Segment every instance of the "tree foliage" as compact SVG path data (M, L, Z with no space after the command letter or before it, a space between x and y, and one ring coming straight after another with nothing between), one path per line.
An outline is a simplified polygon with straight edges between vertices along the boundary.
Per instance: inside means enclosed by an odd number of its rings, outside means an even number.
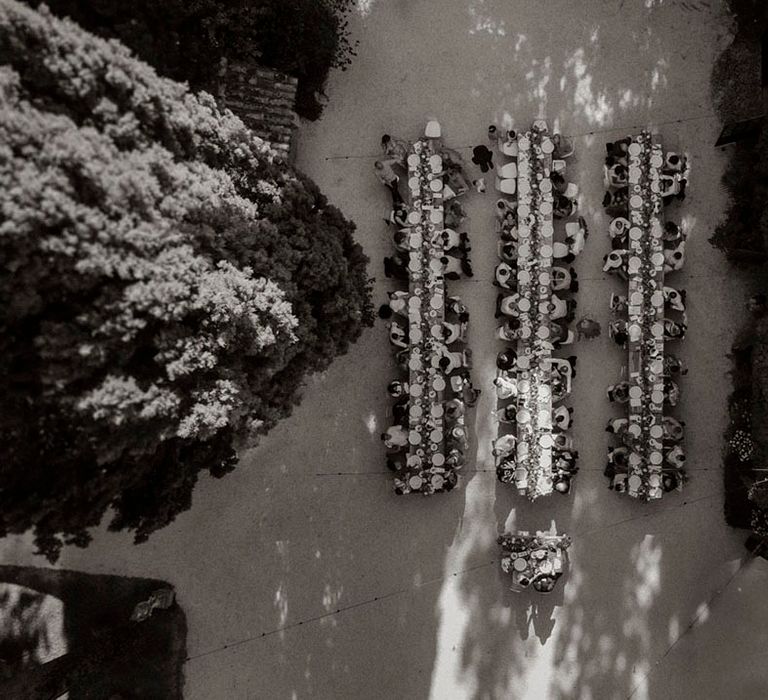
M148 0L83 2L79 0L48 0L48 4L57 15L70 17L84 27L102 36L119 39L162 74L180 81L187 81L196 89L211 89L215 82L220 58L247 60L256 56L261 63L299 78L296 101L297 112L304 117L317 120L322 110L316 95L322 93L331 68L346 69L355 53L356 44L349 37L347 16L355 3L351 0ZM36 5L40 0L29 0L30 4Z
M13 0L0 0L0 325L1 426L5 438L0 453L0 534L35 528L38 548L54 560L63 542L86 545L86 528L97 524L108 507L114 510L112 529L133 529L138 542L188 508L200 469L221 477L235 466L237 449L290 413L306 373L323 369L373 322L365 257L352 236L354 228L308 178L290 168L229 111L219 112L212 97L160 77L119 43L96 38L69 21L56 19L43 7L39 13Z

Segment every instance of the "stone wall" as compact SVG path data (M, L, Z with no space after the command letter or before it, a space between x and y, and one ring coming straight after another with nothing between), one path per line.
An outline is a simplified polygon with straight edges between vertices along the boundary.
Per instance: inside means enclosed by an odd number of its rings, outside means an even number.
M297 124L297 118L293 109L297 84L297 78L252 63L236 62L223 59L220 66L217 97L220 103L234 112L259 136L271 142L274 148L285 152L286 158L290 156L293 132Z

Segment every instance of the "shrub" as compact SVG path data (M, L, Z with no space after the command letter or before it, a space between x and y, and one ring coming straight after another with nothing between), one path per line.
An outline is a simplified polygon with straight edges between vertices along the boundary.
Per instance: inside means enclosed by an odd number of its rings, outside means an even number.
M347 17L355 2L348 0L137 0L130 2L115 0L86 3L75 0L47 0L55 14L70 17L78 23L102 36L119 39L162 74L189 83L196 89L212 89L216 80L219 59L224 56L231 59L248 60L257 57L259 62L299 78L295 108L300 116L316 120L323 110L316 96L322 93L331 68L346 69L355 53L355 46L349 37Z
M64 542L87 545L86 528L97 524L108 507L114 508L113 529L130 528L139 542L190 506L192 489L202 468L219 477L235 467L237 449L290 413L305 374L323 369L373 322L365 257L352 237L354 228L308 179L278 160L268 144L253 136L231 112L220 112L210 95L192 95L185 86L159 77L118 42L101 40L43 10L36 12L12 0L0 0L0 296L0 387L4 395L0 423L5 437L0 453L0 534L34 529L39 550L54 560Z

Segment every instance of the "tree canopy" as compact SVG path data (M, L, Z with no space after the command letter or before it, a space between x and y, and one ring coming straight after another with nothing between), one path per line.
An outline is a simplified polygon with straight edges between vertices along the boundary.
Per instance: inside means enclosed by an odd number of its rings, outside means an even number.
M113 509L112 529L133 529L138 542L190 506L192 489L202 468L219 477L235 466L238 449L289 414L306 374L324 368L373 322L366 258L353 238L354 225L329 203L313 182L284 163L274 151L209 96L159 76L121 44L92 36L72 22L10 0L0 0L0 335L1 428L5 439L0 450L0 534L35 528L38 549L54 560L63 542L86 545L88 527L98 524L108 507Z

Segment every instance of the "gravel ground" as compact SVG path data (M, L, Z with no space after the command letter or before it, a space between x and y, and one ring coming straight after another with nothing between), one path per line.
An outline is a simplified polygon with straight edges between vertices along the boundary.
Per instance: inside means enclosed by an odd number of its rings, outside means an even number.
M475 379L485 390L471 421L477 438L472 453L479 471L466 473L461 489L439 498L399 498L392 495L378 435L390 420L383 387L395 373L383 323L368 331L348 355L308 383L302 405L223 481L202 480L192 509L144 545L133 547L129 537L100 531L88 551L65 551L61 566L95 572L163 578L174 583L189 624L186 698L204 700L251 698L407 699L522 698L749 699L768 696L768 608L763 603L768 564L760 559L742 566L742 534L723 524L720 454L728 387L726 356L751 282L733 274L707 240L726 203L719 181L726 155L712 148L720 127L711 104L709 78L716 56L728 43L729 24L718 1L552 0L362 0L352 29L362 43L351 69L332 78L325 117L299 131L298 163L358 226L358 235L371 258L379 299L388 289L380 261L391 250L385 225L387 195L371 171L382 132L415 139L428 118L440 119L447 144L458 149L482 143L491 121L523 128L540 115L576 140L568 176L580 186L580 205L593 234L576 264L581 282L578 312L608 322L607 299L621 284L601 274L601 259L609 247L601 205L604 143L649 123L667 147L688 150L693 168L689 197L671 217L685 221L691 233L687 267L674 281L688 290L690 331L679 352L691 366L678 414L686 420L691 481L685 492L645 505L609 492L602 474L607 441L603 426L613 413L603 390L618 377L623 355L605 337L577 345L578 371L572 401L581 470L570 497L553 496L530 505L496 481L490 453L492 397L490 387L498 345L493 336L495 242L491 193L468 198L475 278L451 286L470 306ZM496 562L495 535L506 527L534 530L551 526L574 535L570 572L549 598L507 592ZM4 540L5 563L36 563L25 537Z

